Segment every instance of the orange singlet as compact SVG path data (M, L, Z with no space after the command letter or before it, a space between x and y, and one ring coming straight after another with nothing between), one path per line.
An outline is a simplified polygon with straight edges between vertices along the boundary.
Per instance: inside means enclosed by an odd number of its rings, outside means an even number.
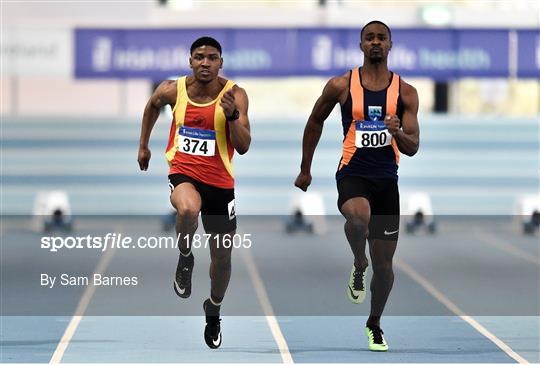
M344 136L342 154L336 175L337 181L346 176L358 176L362 177L398 179L397 174L400 156L396 141L389 134L384 124L385 115L397 115L401 120L403 113L403 106L400 94L400 77L394 72L386 88L376 91L369 90L362 85L360 69L356 68L350 71L349 95L345 103L341 107L343 131Z

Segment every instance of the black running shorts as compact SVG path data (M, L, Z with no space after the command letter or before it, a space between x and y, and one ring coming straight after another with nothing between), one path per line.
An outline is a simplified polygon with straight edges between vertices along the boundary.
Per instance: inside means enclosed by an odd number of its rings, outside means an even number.
M172 192L176 186L182 183L187 182L191 183L200 194L202 203L201 208L201 215L204 229L208 233L229 233L236 230L235 199L234 189L225 189L212 186L201 182L188 176L181 174L172 174L168 176L169 178L169 186Z
M386 240L397 241L399 234L400 215L399 194L397 180L389 179L377 179L353 176L346 176L337 181L338 195L338 208L341 212L341 208L346 201L355 197L363 197L367 199L370 205L371 213L368 238Z

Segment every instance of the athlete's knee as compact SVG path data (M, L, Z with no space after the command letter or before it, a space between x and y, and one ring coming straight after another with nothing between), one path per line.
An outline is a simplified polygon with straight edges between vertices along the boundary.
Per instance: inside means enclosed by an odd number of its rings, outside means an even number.
M198 218L199 212L199 208L193 204L189 204L188 202L179 202L175 205L178 215L178 219L180 222L184 222L186 223L196 221Z
M213 254L211 258L212 263L214 266L216 270L223 272L230 271L232 266L231 261L231 255L229 250L221 250L224 252L218 252Z
M378 263L374 262L373 263L373 267L372 267L374 275L378 277L380 277L388 279L392 279L394 274L393 271L393 267L391 262Z
M356 231L358 234L367 235L369 223L369 217L366 216L361 214L351 214L346 217L346 224L347 228Z
M178 219L183 220L183 219L192 220L197 219L201 208L201 200L198 194L195 190L191 191L189 190L187 185L185 186L182 184L175 189L171 195L170 200L173 206L177 211L178 215Z

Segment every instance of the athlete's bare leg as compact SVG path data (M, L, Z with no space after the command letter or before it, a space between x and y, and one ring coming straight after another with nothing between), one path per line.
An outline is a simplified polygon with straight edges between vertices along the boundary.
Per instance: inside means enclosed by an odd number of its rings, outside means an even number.
M350 199L349 199L342 205L341 210L342 213L346 219L346 222L344 227L346 236L349 243L355 259L355 266L362 270L368 266L368 262L365 251L366 241L371 212L369 203L367 199L362 197L355 197Z
M381 240L380 239L369 240L370 254L372 262L373 274L370 287L371 295L371 312L366 324L380 326L380 319L394 282L394 276L392 263L397 244L397 241Z
M231 275L231 264L232 242L235 231L233 231L227 234L213 234L212 237L210 247L210 253L211 261L209 273L211 281L211 298L214 304L220 304L224 298L229 282ZM227 235L229 238L224 239Z
M177 238L180 250L184 255L188 255L191 250L191 241L198 226L198 216L201 209L201 199L200 195L193 185L187 181L176 186L170 198L171 203L175 208L177 210L176 229Z

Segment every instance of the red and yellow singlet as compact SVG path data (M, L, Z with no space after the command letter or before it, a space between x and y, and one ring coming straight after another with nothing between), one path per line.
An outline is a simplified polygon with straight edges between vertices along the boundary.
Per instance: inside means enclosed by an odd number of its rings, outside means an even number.
M215 100L202 104L190 101L186 87L186 75L177 80L177 97L175 106L173 110L173 117L166 154L167 159L170 167L169 174L181 173L206 184L221 188L228 189L234 188L234 179L232 161L234 150L230 137L230 132L222 107L218 104L224 93L236 84L229 79Z

